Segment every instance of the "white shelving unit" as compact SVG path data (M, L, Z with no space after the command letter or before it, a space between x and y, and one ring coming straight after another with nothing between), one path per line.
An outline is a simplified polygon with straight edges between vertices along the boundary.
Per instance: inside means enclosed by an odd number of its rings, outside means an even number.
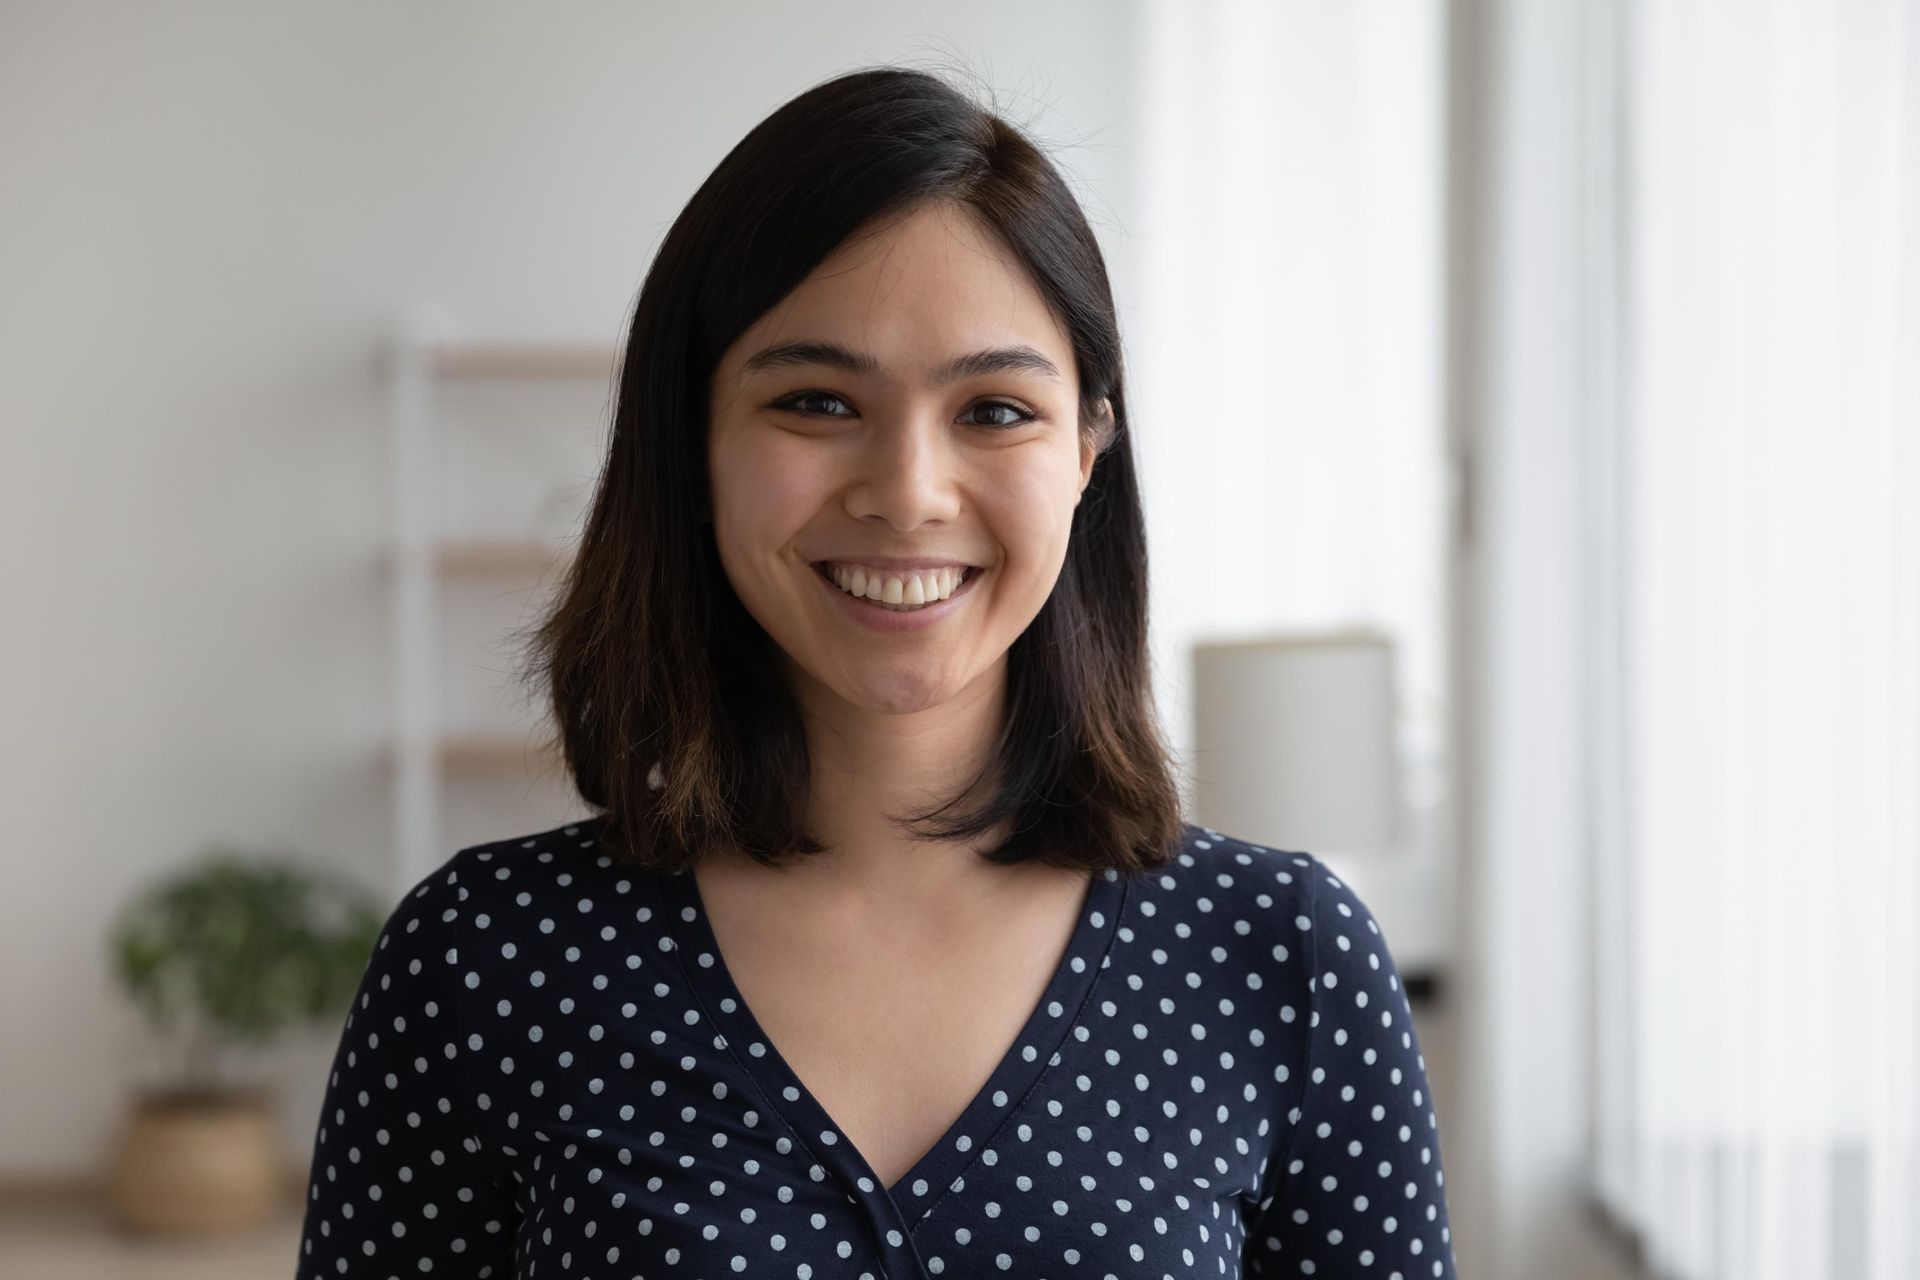
M550 725L512 729L460 730L448 724L444 704L447 642L445 606L449 588L462 582L533 583L563 567L567 552L535 529L480 534L447 528L442 497L451 433L459 428L443 411L447 391L455 384L504 388L516 383L569 381L609 389L617 357L614 346L544 342L478 342L462 339L445 311L423 305L404 313L386 352L395 500L390 569L394 665L391 759L394 869L402 887L418 880L453 852L446 842L445 784L451 779L493 779L522 787L538 771L558 762Z

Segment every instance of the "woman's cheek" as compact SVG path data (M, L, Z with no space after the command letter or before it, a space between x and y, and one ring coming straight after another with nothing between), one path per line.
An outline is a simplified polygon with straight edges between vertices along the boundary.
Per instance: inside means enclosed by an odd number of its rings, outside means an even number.
M783 541L810 519L822 493L819 461L804 443L742 430L724 438L711 465L716 491L716 509L723 509L733 517L730 526L744 533L760 528L771 533L785 529L778 540Z
M1024 474L1006 478L995 487L999 523L1004 530L1003 540L1011 551L1036 569L1052 572L1063 562L1074 509L1074 482L1060 483L1050 478Z

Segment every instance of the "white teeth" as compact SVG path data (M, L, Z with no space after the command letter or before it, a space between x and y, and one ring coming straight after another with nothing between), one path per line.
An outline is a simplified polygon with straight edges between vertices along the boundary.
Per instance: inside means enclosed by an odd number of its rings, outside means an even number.
M864 566L845 567L829 564L828 573L835 583L850 594L907 612L950 597L964 580L966 571L948 567L916 573L894 574L875 571L870 575Z

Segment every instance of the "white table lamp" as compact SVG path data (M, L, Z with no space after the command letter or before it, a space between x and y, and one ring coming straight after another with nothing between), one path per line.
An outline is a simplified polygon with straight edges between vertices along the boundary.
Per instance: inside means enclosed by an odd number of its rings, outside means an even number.
M1278 849L1310 852L1322 858L1386 853L1400 843L1404 832L1396 712L1393 642L1381 632L1353 630L1194 644L1195 739L1192 760L1195 820L1224 834Z

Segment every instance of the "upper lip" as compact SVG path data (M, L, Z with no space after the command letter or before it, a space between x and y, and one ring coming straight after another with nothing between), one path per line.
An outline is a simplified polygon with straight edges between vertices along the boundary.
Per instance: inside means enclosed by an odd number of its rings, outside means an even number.
M923 557L911 557L859 555L825 557L815 563L834 563L866 566L885 569L909 569L970 568L979 567L968 561L935 556Z

